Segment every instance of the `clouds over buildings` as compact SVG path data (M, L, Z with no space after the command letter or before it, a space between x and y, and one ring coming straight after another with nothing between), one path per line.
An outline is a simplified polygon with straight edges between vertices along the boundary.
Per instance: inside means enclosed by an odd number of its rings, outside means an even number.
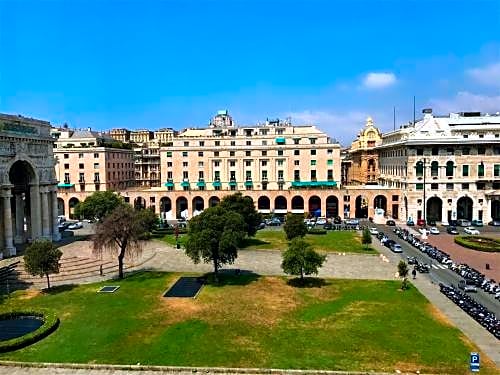
M500 87L500 61L483 67L475 68L467 70L466 72L468 76L478 83L487 86Z
M430 103L435 113L444 113L470 111L476 111L494 113L500 111L500 95L493 96L477 94L474 94L467 91L459 91L454 97L446 99L431 99Z
M371 72L366 74L363 79L362 84L364 88L373 89L382 89L388 87L393 86L397 81L396 77L394 73L386 72Z

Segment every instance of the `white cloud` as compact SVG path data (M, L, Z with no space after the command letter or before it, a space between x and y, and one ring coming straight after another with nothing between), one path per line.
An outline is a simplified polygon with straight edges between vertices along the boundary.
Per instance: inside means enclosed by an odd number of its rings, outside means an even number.
M431 99L430 103L435 113L442 113L470 111L475 111L495 113L500 111L500 95L494 96L475 94L465 91L461 91L456 94L455 97L447 99Z
M391 73L380 72L380 73L371 72L366 75L363 80L363 87L371 89L378 89L385 88L391 86L395 84L397 80L395 74Z
M314 125L340 142L344 145L350 144L355 138L358 133L364 126L367 118L370 114L359 111L354 111L343 113L339 113L327 111L316 111L306 110L301 112L294 112L286 113L284 117L291 117L293 124L298 125L304 124ZM375 125L377 125L376 121L375 117Z
M500 87L500 62L496 62L498 63L491 64L480 68L476 68L467 70L467 74L478 83L489 86Z

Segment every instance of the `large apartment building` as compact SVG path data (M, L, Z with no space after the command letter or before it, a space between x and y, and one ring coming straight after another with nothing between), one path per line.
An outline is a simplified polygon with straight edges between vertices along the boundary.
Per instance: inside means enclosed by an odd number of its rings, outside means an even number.
M424 118L414 124L406 125L395 131L383 134L381 145L376 148L379 155L380 172L379 183L383 186L400 189L403 195L403 217L417 219L422 218L446 223L458 219L478 219L486 222L494 218L500 218L500 116L471 112L457 114L453 113L447 116L434 116L431 110L424 110Z

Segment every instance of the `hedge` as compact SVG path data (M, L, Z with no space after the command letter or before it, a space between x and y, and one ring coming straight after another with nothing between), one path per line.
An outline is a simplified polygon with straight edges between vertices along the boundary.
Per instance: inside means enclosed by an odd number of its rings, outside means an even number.
M0 320L7 319L11 319L23 316L30 316L43 318L43 325L34 331L23 336L4 341L0 341L0 353L16 350L32 344L44 338L57 329L60 322L58 317L54 313L45 311L44 312L38 311L23 310L21 311L12 311L0 313Z
M308 231L308 234L321 235L325 235L327 234L327 230L318 228L313 228Z
M500 240L492 238L480 236L456 236L454 240L456 244L475 250L487 252L500 252ZM477 242L478 239L488 241L483 243Z

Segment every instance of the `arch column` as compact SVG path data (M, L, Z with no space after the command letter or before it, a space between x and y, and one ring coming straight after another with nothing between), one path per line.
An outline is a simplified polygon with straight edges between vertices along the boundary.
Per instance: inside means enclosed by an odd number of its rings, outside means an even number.
M38 239L41 235L41 225L40 202L40 187L36 184L30 186L30 203L31 211L30 215L31 231L31 239L33 240Z
M24 241L24 215L25 209L22 194L16 194L15 197L15 230L16 228L14 242L17 244L22 244Z
M60 241L61 237L59 232L58 221L58 211L57 190L57 186L52 186L50 190L50 196L52 212L52 240L58 242L56 241Z
M4 225L3 230L4 236L4 256L12 256L16 255L16 249L13 243L13 227L11 205L11 201L12 195L9 187L8 189L3 190L2 194L3 202L3 217Z
M51 222L49 216L48 192L48 188L45 186L40 189L41 200L42 218L42 237L47 239L51 239L51 230L50 232Z

